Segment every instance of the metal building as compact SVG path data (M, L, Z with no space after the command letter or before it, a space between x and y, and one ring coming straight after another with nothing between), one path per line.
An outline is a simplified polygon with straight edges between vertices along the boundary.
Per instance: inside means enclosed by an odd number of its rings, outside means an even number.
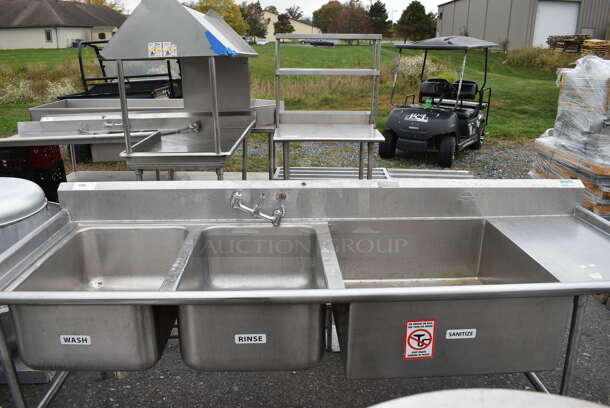
M457 35L467 35L498 43L510 49L525 46L546 46L546 38L551 35L592 34L594 38L604 39L610 36L609 28L610 22L610 0L453 0L439 5L437 32L438 36Z

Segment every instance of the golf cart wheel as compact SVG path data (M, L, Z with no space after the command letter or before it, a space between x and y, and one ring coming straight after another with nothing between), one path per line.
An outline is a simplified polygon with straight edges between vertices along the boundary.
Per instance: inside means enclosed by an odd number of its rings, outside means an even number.
M439 148L438 158L438 162L440 166L444 168L451 168L455 157L456 149L456 140L455 136L445 136L441 141Z
M397 135L391 130L384 130L382 133L386 141L379 144L379 156L383 159L391 159L395 156L397 141Z

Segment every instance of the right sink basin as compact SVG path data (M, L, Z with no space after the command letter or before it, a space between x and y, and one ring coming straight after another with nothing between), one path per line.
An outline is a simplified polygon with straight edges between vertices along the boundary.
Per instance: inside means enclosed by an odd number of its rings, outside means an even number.
M214 227L203 230L195 240L193 249L177 287L177 291L227 291L315 289L343 287L327 226L323 224L302 226L283 225L278 228L268 225L255 224ZM204 370L284 370L310 367L320 360L324 349L324 304L264 304L257 302L234 305L183 305L179 307L180 336L183 360L191 367Z

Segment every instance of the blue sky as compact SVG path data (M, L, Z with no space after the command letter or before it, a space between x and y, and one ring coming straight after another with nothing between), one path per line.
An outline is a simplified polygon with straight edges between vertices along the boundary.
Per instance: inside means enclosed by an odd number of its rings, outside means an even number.
M261 4L265 7L269 5L275 5L280 12L293 5L297 4L303 9L306 16L311 16L314 10L318 9L321 5L325 4L328 0L299 1L297 0L261 0ZM397 20L404 9L410 2L410 0L384 0L389 17L394 20ZM437 12L437 5L443 3L449 0L418 0L426 7L427 11ZM139 4L140 0L117 0L129 11L131 11ZM370 4L370 0L361 0L363 5L367 6ZM241 0L236 0L237 4L241 2Z

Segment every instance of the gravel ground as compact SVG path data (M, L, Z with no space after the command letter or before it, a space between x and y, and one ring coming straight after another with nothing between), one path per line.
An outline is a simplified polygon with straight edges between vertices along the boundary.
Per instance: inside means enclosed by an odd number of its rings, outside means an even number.
M340 354L327 352L321 364L310 370L287 372L204 372L190 370L180 359L178 341L171 340L160 362L151 370L130 373L123 379L113 378L103 379L99 372L73 372L53 402L52 407L171 407L320 407L347 408L366 407L376 403L418 393L447 389L466 388L492 388L533 389L523 374L514 374L398 379L353 380L345 379ZM578 363L570 395L582 399L610 405L610 311L598 301L590 298L587 307ZM538 374L552 392L556 392L561 376L560 370ZM46 385L24 385L25 394L31 405L46 391ZM13 406L9 403L7 388L2 386L0 393L0 406L7 408Z

